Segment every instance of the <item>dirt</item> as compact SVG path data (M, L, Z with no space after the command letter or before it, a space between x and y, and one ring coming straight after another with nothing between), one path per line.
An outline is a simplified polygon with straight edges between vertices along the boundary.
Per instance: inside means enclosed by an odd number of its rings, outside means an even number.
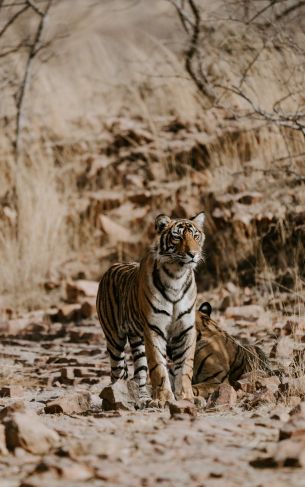
M290 379L288 366L284 371L283 385L280 380L257 379L255 388L247 388L244 381L236 393L233 389L234 399L223 403L209 401L196 408L181 407L149 408L137 411L132 405L109 411L102 407L101 391L109 382L109 369L104 337L93 310L91 317L83 318L78 314L77 320L58 322L60 308L68 305L62 302L57 309L23 315L22 330L16 326L17 319L2 319L0 354L2 366L0 390L0 416L7 436L0 429L0 461L1 487L25 487L102 485L151 486L158 484L166 486L192 485L197 486L269 486L304 485L303 457L304 443L302 392L285 391L285 379ZM300 319L292 337L291 319L270 312L255 302L255 295L247 290L243 299L253 302L228 308L226 313L214 313L222 327L241 339L247 338L251 342L259 340L275 366L277 362L291 363L296 347L296 336L303 340L305 324ZM69 299L79 304L91 294L95 284L82 281L80 286L76 281L75 286L84 293L72 292L73 282L67 285ZM203 299L215 300L228 291L223 289L198 296L198 302ZM52 442L40 440L41 423L46 426ZM18 423L20 430L13 429L13 440L7 441L14 421ZM11 412L3 409L17 402L21 404ZM287 346L278 346L284 340L293 342L289 352ZM229 290L242 294L242 290L230 285ZM33 441L32 430L37 442L42 441L41 447ZM304 376L299 376L298 380L304 387ZM299 411L288 414L297 407Z

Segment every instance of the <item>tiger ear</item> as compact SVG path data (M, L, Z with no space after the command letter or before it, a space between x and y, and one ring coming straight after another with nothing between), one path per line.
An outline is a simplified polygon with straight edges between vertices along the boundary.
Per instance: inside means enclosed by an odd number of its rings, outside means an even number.
M204 222L205 220L205 216L204 212L201 212L195 216L191 218L191 222L192 220L202 231L203 229Z
M199 308L199 311L209 316L209 318L212 312L212 307L209 302L205 302L201 304Z
M170 223L171 219L167 216L165 214L161 214L157 216L155 220L155 229L156 229L158 233L161 233L164 228Z

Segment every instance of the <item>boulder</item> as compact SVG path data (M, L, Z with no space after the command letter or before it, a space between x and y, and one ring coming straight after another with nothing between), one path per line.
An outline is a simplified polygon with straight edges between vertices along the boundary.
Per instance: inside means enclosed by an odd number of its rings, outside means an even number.
M167 401L166 405L169 409L171 417L181 414L187 414L192 416L196 416L197 414L197 409L194 403L191 402L186 400L180 400L176 401Z
M211 394L207 402L207 408L223 406L232 407L236 404L237 400L237 394L235 390L229 383L224 383L219 386L219 388Z
M13 452L18 447L20 447L32 454L41 455L45 454L58 445L59 441L59 436L55 431L44 425L36 414L32 412L12 412L7 415L3 422L5 429L5 433L7 448Z
M120 380L106 387L101 391L99 398L103 399L102 408L107 411L112 410L131 410L134 408L136 401L132 388L129 386L127 381Z
M90 393L86 392L79 392L65 395L47 403L44 409L46 414L78 414L82 413L86 411L90 408Z

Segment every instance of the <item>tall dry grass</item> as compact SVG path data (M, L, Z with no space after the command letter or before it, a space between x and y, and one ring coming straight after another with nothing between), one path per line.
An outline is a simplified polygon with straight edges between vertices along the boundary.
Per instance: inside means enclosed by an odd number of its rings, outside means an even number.
M33 150L28 154L29 162L19 166L16 176L16 197L18 212L14 226L11 222L4 222L1 228L0 239L0 266L1 270L0 293L11 296L11 301L16 305L30 306L37 302L37 291L46 279L52 279L54 270L58 269L63 260L67 254L67 241L65 229L66 224L67 202L65 194L58 184L58 173L50 157L38 150Z

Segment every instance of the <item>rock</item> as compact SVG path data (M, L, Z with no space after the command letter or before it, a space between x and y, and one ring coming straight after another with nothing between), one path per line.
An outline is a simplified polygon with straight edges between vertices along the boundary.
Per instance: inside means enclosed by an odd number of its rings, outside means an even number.
M102 408L107 411L112 410L120 410L118 409L127 410L131 410L134 408L136 401L133 392L127 381L120 380L108 386L106 386L101 392L99 397L103 399Z
M7 447L6 444L5 432L5 428L3 424L0 424L0 455L7 455L8 453Z
M129 242L133 240L132 234L131 234L130 230L123 226L117 223L110 218L104 215L100 215L99 219L102 231L105 233L112 242Z
M25 412L27 411L25 403L22 401L17 401L4 408L0 411L0 421L2 421L11 416L13 413L18 412Z
M90 281L81 279L76 281L68 281L66 285L66 289L67 299L69 303L77 303L82 298L96 298L97 293L98 289L98 282L94 281Z
M256 392L255 391L255 383L253 380L246 378L240 378L237 382L236 380L235 388L238 390L240 390L247 394Z
M87 299L82 303L81 308L81 317L85 319L90 318L95 315L96 311L96 298L92 298L94 299Z
M305 403L303 401L299 404L290 411L290 418L281 428L279 434L279 439L282 440L296 436L305 436Z
M77 414L82 413L86 411L90 408L90 393L86 392L79 392L77 393L68 394L57 399L52 401L48 402L44 409L46 414Z
M11 385L13 386L3 387L0 390L0 397L16 397L21 396L24 394L24 390L22 386L20 385Z
M61 323L68 323L74 321L79 321L81 317L81 305L79 304L66 304L64 305L63 305L59 308L58 313L53 315L53 319L54 321L58 321Z
M260 405L265 403L272 404L276 403L276 398L273 392L266 387L265 387L260 390L256 391L253 396L249 403L251 407L256 407Z
M51 484L53 477L69 481L84 481L88 480L93 477L93 469L88 466L72 460L68 458L62 458L54 460L50 458L44 460L38 464L34 472L37 476L42 478L46 477L50 479L50 484Z
M217 390L211 394L207 402L207 408L215 407L220 406L225 406L232 407L236 404L237 400L237 394L235 390L232 386L227 383L224 383L219 386L218 390Z
M179 400L177 401L168 401L167 400L166 405L169 409L171 417L172 416L174 416L178 414L187 414L192 416L196 416L197 414L197 410L195 404L189 401L185 400Z
M264 315L264 310L261 306L257 305L245 305L247 306L233 307L228 307L225 311L225 316L226 318L230 318L235 320L256 321Z
M279 377L275 376L269 376L271 377L266 377L260 378L256 381L255 385L257 389L260 389L265 388L273 393L275 393L278 391L280 383L281 383Z
M43 424L35 413L31 412L14 412L8 414L3 423L5 428L6 443L9 450L15 450L15 448L20 447L32 454L40 455L48 452L53 448L57 446L59 442L59 435L53 430Z
M69 367L67 367L60 370L60 379L61 383L68 384L72 385L75 379L75 376L73 368Z
M0 334L3 335L17 335L27 328L32 322L32 319L28 318L20 318L18 319L13 319L4 321L0 323Z
M301 437L288 439L279 442L278 446L274 455L274 460L279 467L305 467L305 433Z

